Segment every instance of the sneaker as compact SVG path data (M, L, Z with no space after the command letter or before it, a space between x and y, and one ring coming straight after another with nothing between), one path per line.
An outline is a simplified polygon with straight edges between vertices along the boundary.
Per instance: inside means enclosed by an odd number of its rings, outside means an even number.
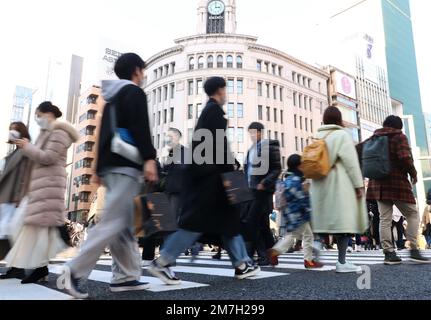
M65 289L69 294L78 299L87 299L90 295L84 290L80 287L80 279L73 277L73 275L71 272L70 268L66 265L64 265L63 269L63 274L61 275L65 277L65 281L66 287Z
M324 264L321 263L317 261L312 260L314 261L304 261L304 265L307 270L312 269L320 269L324 267Z
M419 250L410 250L410 257L411 261L412 261L419 264L427 264L431 263L431 260L423 256Z
M114 293L124 292L135 291L140 291L145 290L150 288L150 284L141 282L134 280L136 281L131 281L123 283L115 284L111 284L110 287L110 291Z
M216 254L212 256L212 259L217 260L221 260L222 258L222 254L217 252Z
M347 250L348 253L352 253L353 252L353 248L352 247L348 247Z
M268 260L271 266L276 266L280 263L279 262L278 256L280 255L279 252L274 249L269 249L267 253Z
M181 284L181 280L175 276L175 274L170 268L166 266L167 267L160 266L157 261L158 260L154 260L150 266L149 266L147 271L153 276L158 278L166 284L169 285L177 285Z
M254 266L248 263L247 263L244 269L236 268L235 271L235 277L236 279L241 280L248 278L253 277L260 273L261 270L259 266Z
M336 267L336 273L362 273L362 268L353 264L349 262L344 263L346 264L342 264L339 262L337 262Z
M402 263L402 259L398 257L396 253L394 252L385 252L385 257L384 264L387 265L398 265Z
M150 266L152 264L152 260L142 260L141 262L141 266L142 268L146 268Z

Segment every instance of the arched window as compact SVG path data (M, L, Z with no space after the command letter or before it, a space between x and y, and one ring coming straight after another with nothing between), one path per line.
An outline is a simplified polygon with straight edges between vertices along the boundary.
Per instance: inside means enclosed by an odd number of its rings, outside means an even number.
M189 60L189 70L194 70L195 65L195 61L194 57L191 57Z
M222 55L219 55L217 58L217 68L223 68L224 62L224 60Z
M213 68L214 66L214 58L211 54L209 57L208 55L207 63L207 67L209 68Z
M228 57L227 55L227 68L233 68L233 56L229 55Z
M198 69L203 69L204 67L204 57L202 56L201 55L198 59Z
M237 66L238 69L242 69L243 67L243 60L242 56L237 56L236 62Z

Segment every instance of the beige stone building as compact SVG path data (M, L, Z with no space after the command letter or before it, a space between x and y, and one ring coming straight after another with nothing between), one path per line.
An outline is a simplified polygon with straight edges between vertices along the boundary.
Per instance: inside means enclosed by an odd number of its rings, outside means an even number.
M328 94L327 85L329 73L306 63L279 50L258 44L256 37L236 34L236 0L203 0L199 2L197 13L197 34L187 37L175 40L175 46L158 53L148 59L147 75L145 89L148 96L150 117L153 129L154 146L160 151L163 147L164 135L169 127L175 127L182 130L185 144L189 143L197 120L207 100L202 87L206 79L212 76L223 76L228 82L228 102L224 108L229 120L228 137L238 160L242 163L251 144L247 134L247 126L254 121L260 121L266 126L266 137L279 140L282 147L283 167L289 154L302 151L321 124L322 112L328 105Z

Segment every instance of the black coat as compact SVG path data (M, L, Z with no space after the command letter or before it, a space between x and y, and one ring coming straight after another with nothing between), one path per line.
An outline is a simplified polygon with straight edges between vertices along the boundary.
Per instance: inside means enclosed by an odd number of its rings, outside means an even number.
M250 188L255 190L259 184L263 184L265 187L265 191L273 193L275 190L275 186L278 179L282 171L280 151L280 145L279 141L275 140L262 140L260 146L257 151L259 157L262 157L262 161L267 161L267 163L261 165L263 166L267 166L268 170L266 174L260 175L253 175L251 179L251 183ZM249 163L249 158L250 150L247 155L246 162L244 166L244 172L247 177L249 165L253 165L253 167L258 167L262 164L255 164ZM264 155L268 152L268 156Z
M235 236L239 234L240 228L240 216L239 211L229 204L222 181L222 174L228 172L234 171L234 166L226 162L227 158L232 156L229 149L225 133L227 126L227 122L224 111L214 100L210 100L204 109L198 121L195 131L202 129L208 129L216 138L216 130L224 130L224 138L220 143L218 150L223 152L224 164L216 164L216 157L217 143L214 137L212 145L214 152L214 156L213 163L205 163L201 165L196 164L196 159L193 159L193 164L187 167L185 177L184 189L181 196L184 201L183 208L179 221L180 228L191 231L203 233L209 235L218 235ZM199 141L194 141L192 145L193 152L200 143L204 141L204 137Z

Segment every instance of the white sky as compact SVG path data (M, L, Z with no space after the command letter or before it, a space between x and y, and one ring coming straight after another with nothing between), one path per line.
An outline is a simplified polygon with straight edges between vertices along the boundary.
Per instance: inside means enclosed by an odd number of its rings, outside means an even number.
M15 0L3 2L0 14L0 73L0 105L1 110L9 110L12 106L14 85L22 85L34 88L44 88L49 57L76 54L86 57L93 57L98 53L100 36L122 44L123 51L135 51L147 58L157 52L173 45L173 39L196 33L196 9L198 0L64 0ZM259 43L280 49L301 59L306 59L307 53L301 51L304 47L300 41L308 42L306 37L298 37L298 31L310 29L318 22L336 12L340 6L344 7L358 0L237 0L237 9L238 33L259 36ZM431 0L410 0L412 8L424 109L431 112L431 47L429 40ZM0 140L7 132L8 120L3 111L0 120ZM88 58L83 70L93 70ZM41 97L36 96L35 104L40 102Z

